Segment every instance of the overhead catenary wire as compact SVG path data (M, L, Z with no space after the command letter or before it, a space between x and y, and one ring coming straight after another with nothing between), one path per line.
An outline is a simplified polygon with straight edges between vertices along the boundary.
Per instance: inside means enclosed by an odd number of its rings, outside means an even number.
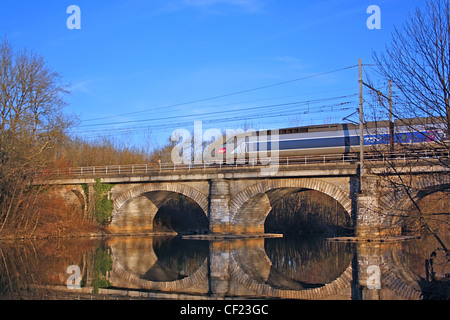
M176 119L194 117L210 116L211 115L224 114L232 112L241 112L251 110L259 110L269 108L290 106L291 105L310 105L316 103L324 102L333 100L342 99L348 98L357 95L352 93L352 95L348 95L336 97L325 98L313 100L291 102L287 103L276 104L237 109L238 110L232 110L216 111L199 114L180 115L158 118L141 119L137 120L131 120L114 122L94 124L90 124L80 125L79 128L93 127L106 126L137 123L146 122L152 122L156 121Z
M342 119L342 116L333 115L332 113L351 109L348 105L355 101L347 101L357 96L356 93L338 96L307 100L272 104L259 106L242 107L242 105L266 100L281 99L286 97L255 99L238 103L230 102L206 106L208 109L223 106L235 105L236 109L232 107L224 110L197 113L173 115L173 109L180 106L191 105L260 90L304 80L358 67L358 65L346 67L299 78L258 87L191 101L154 108L82 120L80 125L71 130L71 135L90 139L110 137L121 135L125 138L132 139L129 135L142 133L157 130L158 134L178 128L192 125L192 121L201 120L205 128L214 125L234 123L240 121L258 121L258 125L263 125L264 121L271 121L267 125L272 126L279 123L286 123L286 117L293 116L297 118L289 120L304 125L311 125L315 120L334 119ZM104 122L102 120L124 117L134 115L140 115L141 119L134 119ZM142 119L143 115L157 110L164 110L164 112L158 112L159 118L150 118ZM312 118L311 115L320 113L321 117ZM162 116L165 112L172 112L172 115ZM344 89L340 88L327 91L338 91ZM333 101L337 103L324 105ZM284 121L276 120L285 117ZM294 97L299 95L291 95L287 97ZM202 111L205 107L195 111ZM98 123L87 123L96 121Z
M81 128L83 133L94 132L102 132L120 130L130 128L125 124L133 124L133 128L139 128L172 127L188 124L191 122L172 122L167 120L179 120L184 119L188 121L200 120L204 123L213 122L225 122L231 119L242 120L248 120L266 118L274 114L280 116L299 115L303 115L326 112L342 111L347 109L338 108L332 109L356 101L342 101L332 104L323 105L325 104L315 105L322 102L335 100L340 97L329 98L300 102L296 102L284 104L280 104L240 109L199 114L191 114L187 115L147 119L149 120L138 120L142 123L139 127L129 121L117 122L115 125L109 124L107 128L101 126L91 125ZM261 107L266 108L263 114L259 111ZM349 98L357 94L342 96ZM242 111L250 111L246 109L251 109L249 114ZM284 105L282 109L279 108L280 105ZM302 108L297 107L302 103ZM237 113L240 115L235 115Z
M140 130L138 129L134 129L128 128L131 130L125 130L119 133L119 132L107 134L101 134L85 136L84 139L90 140L100 138L112 138L117 136L122 137L125 135L137 135L141 133L145 134L147 132L145 128ZM280 124L285 124L285 121L281 120L277 121L271 120L270 123L270 128L264 126L254 127L250 128L255 130L264 129L271 130L276 129L281 129L286 126L277 126ZM167 127L166 126L165 130L157 131L161 133L167 132L167 138L170 138L170 134L172 131L172 129ZM322 120L324 119L321 115L316 117L312 117L307 120L314 121ZM337 116L335 117L330 117L329 119L333 120L333 119L337 121L341 118ZM308 125L311 123L300 124L303 125Z
M337 69L325 72L315 74L308 76L298 78L267 85L244 90L234 92L201 99L186 102L178 103L166 106L130 112L113 115L108 116L82 120L82 122L86 122L102 120L118 117L124 116L135 115L149 112L153 112L158 110L165 109L193 104L196 103L204 102L218 99L233 96L256 91L270 88L287 84L325 75L350 69L358 67L358 65L353 65L346 67Z
M353 101L346 101L341 103L325 106L321 106L302 111L294 110L287 112L273 111L262 114L239 116L230 116L222 118L202 120L202 124L206 126L215 124L216 125L223 123L229 124L233 122L244 121L262 120L292 116L323 114L323 112L332 110L337 111L344 111L352 109L348 105L355 102ZM134 133L157 129L160 130L168 129L172 130L176 127L186 127L192 125L192 122L186 121L185 122L169 123L162 123L140 126L99 129L88 129L83 131L85 137L96 138L95 134L101 134L102 137ZM310 118L309 120L314 119L316 120L323 119L323 116L315 118ZM339 115L335 115L335 119L340 119ZM271 120L270 124L274 124L275 122ZM326 113L330 116L330 112ZM283 123L281 121L276 123Z

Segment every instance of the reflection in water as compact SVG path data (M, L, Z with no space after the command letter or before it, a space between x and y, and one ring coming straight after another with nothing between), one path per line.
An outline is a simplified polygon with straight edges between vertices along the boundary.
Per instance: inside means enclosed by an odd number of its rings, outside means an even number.
M319 287L331 282L339 277L350 264L354 253L354 245L342 242L330 242L323 238L317 237L304 237L302 238L288 238L266 239L265 248L267 254L272 263L271 275L268 281L273 287L287 288L297 290Z
M109 287L111 284L109 280L108 281L109 274L112 270L112 261L110 249L102 243L96 249L92 259L93 261L93 268L91 280L91 284L93 287L93 292L97 294L99 288ZM88 283L87 274L87 270L82 280L82 285Z
M252 298L256 297L302 299L432 299L443 298L448 300L448 262L436 248L436 241L431 238L387 245L370 243L358 244L330 242L320 238L291 238L235 240L223 241L189 240L177 237L114 237L101 240L74 239L61 241L3 242L0 246L0 299L62 299L76 292L66 288L68 278L67 267L73 265L79 266L82 290L77 293L100 292L99 299L106 293L118 296L134 291L158 294L184 294L189 296L230 297ZM367 282L375 275L368 272L370 266L380 269L380 289L371 289Z
M88 283L91 285L95 278L94 264L97 249L102 246L102 241L96 240L76 239L78 240L53 240L31 241L2 241L0 245L0 298L5 299L39 299L46 295L36 289L49 284L66 285L68 275L66 271L69 265L76 265L80 267L80 276L83 277L82 284Z
M403 250L405 262L419 278L418 283L424 299L428 299L432 300L441 299L450 300L450 258L444 251L433 236L430 235L422 238L419 245L413 242L405 242L403 245ZM441 238L444 243L450 243L450 234L441 234Z
M112 238L106 241L107 245L111 248L111 253L116 269L120 268L124 272L132 275L139 279L156 282L168 282L183 279L193 274L202 264L205 260L208 254L208 243L199 241L183 240L178 237L122 237L118 238Z
M157 260L153 266L148 270L142 278L147 280L156 281L169 281L182 279L191 275L200 267L207 257L208 253L208 243L204 241L184 240L178 237L173 238L155 238L153 241L153 249L157 258Z

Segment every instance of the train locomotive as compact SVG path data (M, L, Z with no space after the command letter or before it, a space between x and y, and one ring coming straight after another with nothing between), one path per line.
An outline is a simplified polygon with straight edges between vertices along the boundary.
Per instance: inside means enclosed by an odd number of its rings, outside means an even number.
M263 153L277 152L278 157L283 158L308 155L346 154L360 153L360 130L358 125L352 123L342 124L316 125L272 130L265 130L238 134L230 138L216 149L218 154L223 154L228 159L236 158L247 159L255 159ZM424 142L442 141L449 138L445 136L445 130L443 124L437 123L427 125L421 122L412 126L403 120L396 120L393 142L397 144L407 145L417 148L423 148ZM363 140L364 152L384 150L389 151L390 138L389 121L365 122Z

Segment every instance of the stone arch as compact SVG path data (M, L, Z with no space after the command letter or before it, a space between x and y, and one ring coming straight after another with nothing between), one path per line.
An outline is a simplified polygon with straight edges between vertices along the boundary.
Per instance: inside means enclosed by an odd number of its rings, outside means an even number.
M434 175L431 177L426 177L422 176L417 179L414 184L416 191L414 195L414 201L420 200L426 196L436 192L445 190L450 188L450 174L442 174L440 175ZM410 206L412 205L412 201L410 199Z
M403 189L392 190L391 188L385 188L385 192L380 198L380 203L384 210L387 214L384 215L383 226L390 227L397 225L400 218L414 206L414 202L418 201L426 196L439 191L450 189L450 175L446 174L433 174L429 175L425 175L414 177L408 187L409 189L409 194Z
M287 195L304 190L315 190L328 195L340 203L347 213L351 216L352 206L351 200L349 195L336 186L318 179L305 178L299 179L275 179L265 180L249 187L240 192L231 199L230 204L230 229L236 233L259 233L264 232L264 222L271 209L271 203Z
M123 233L130 232L142 232L153 231L153 219L160 207L168 200L177 196L177 194L181 194L191 199L198 204L206 215L208 211L208 197L192 187L178 183L147 183L135 186L121 193L113 198L113 207L112 220L108 228L110 231Z
M67 204L77 205L78 206L79 205L81 209L83 214L86 215L87 213L87 201L86 196L83 190L79 190L76 188L70 188L72 189L67 189L63 195L63 198Z

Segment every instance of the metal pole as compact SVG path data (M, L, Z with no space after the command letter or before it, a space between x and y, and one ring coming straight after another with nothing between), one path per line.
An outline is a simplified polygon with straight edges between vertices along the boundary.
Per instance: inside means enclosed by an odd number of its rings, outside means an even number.
M364 175L363 171L364 151L363 149L364 145L364 138L363 109L363 89L362 68L362 59L359 59L359 119L360 141L360 180L361 190L362 188L362 180Z
M390 146L390 151L391 153L394 152L394 128L393 117L393 113L392 106L393 108L392 95L392 89L391 80L389 80L389 126Z

